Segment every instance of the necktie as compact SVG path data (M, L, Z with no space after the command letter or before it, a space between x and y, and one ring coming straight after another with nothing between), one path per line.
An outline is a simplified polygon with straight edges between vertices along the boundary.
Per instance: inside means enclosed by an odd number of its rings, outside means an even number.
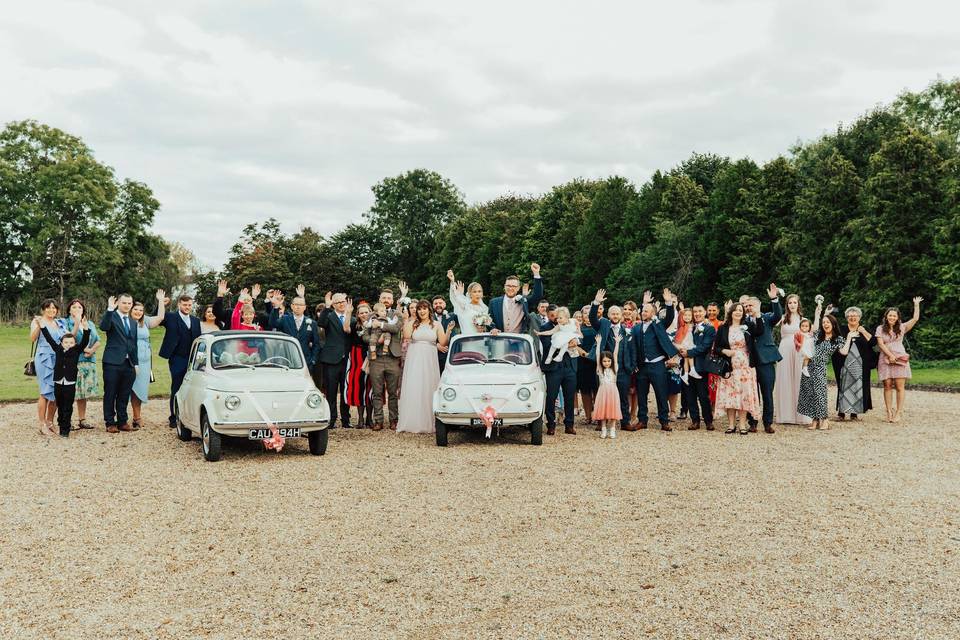
M126 315L123 318L124 329L125 333L129 336L131 332L130 329L129 323L129 319Z

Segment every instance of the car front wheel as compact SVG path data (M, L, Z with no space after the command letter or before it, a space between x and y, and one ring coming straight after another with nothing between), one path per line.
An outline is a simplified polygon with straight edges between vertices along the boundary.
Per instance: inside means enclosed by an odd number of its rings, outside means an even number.
M435 419L435 426L436 442L437 446L445 447L448 446L448 436L447 425L438 419Z
M214 462L221 460L222 450L222 439L221 435L212 429L207 414L203 411L201 414L201 434L203 455L207 461Z
M530 424L531 442L534 445L542 445L543 431L543 422L542 417L538 417L535 421Z
M328 429L325 429L308 433L309 449L311 454L317 456L324 455L326 451L328 443Z

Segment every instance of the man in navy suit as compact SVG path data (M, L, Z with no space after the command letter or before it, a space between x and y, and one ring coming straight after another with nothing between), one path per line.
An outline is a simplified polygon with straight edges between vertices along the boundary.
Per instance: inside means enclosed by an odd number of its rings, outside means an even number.
M165 329L164 337L159 352L160 357L168 360L168 365L171 377L168 424L172 428L176 426L176 420L174 414L175 396L181 386L187 370L190 353L194 340L201 335L201 329L200 320L192 315L193 299L190 295L181 295L178 299L178 310L165 313L160 323ZM165 293L161 289L157 293L158 303L163 304Z
M343 428L350 428L350 409L346 402L344 394L346 366L350 350L350 332L360 329L352 316L353 306L344 293L335 293L327 292L325 299L326 306L320 314L317 323L324 332L325 340L317 356L323 364L326 397L328 402L330 413L329 426L335 428L339 408ZM395 355L396 373L399 374L399 367L401 340L395 334L389 348ZM387 331L393 333L399 332L399 323L394 323ZM391 401L395 401L396 389L391 387ZM384 354L383 358L378 357L374 362L385 360L389 357ZM382 404L379 418L382 422Z
M292 299L290 306L291 313L280 315L279 304L282 300L277 298L269 318L269 326L271 330L283 332L297 339L300 343L309 368L311 372L316 363L322 347L317 322L305 314L306 307L305 298L301 295L304 291L302 284L296 289L299 295Z
M545 415L547 423L547 435L555 435L556 421L556 403L561 391L563 395L564 422L564 433L572 435L576 435L574 424L574 405L576 393L577 372L576 364L570 356L568 349L576 346L580 342L579 338L575 338L569 342L561 362L545 362L541 360L540 367L545 376L546 388ZM548 311L548 321L540 326L540 331L547 331L554 327L556 322L556 307L552 312ZM543 359L550 352L551 336L540 336L541 355Z
M443 297L438 295L431 300L431 304L433 309L433 320L441 325L440 326L445 333L451 323L456 325L457 321L457 316L446 311L446 301ZM438 362L441 375L444 371L447 358L448 346L438 346Z
M543 299L544 291L542 280L540 274L540 266L536 263L532 263L531 268L534 278L533 294L528 297L521 295L521 284L518 276L512 275L507 277L504 284L504 295L492 299L489 305L490 314L495 328L490 332L494 335L499 332L518 333L526 333L529 329L529 317L530 307L536 308L539 302Z
M771 312L761 313L759 299L751 296L744 302L745 310L744 322L762 327L762 331L753 342L754 352L756 360L756 373L762 401L762 417L765 433L774 433L773 423L774 415L773 391L776 377L776 363L782 359L778 346L773 337L773 329L779 322L784 312L779 301L779 288L772 282L767 290L772 306ZM757 416L749 416L750 432L757 432Z
M596 294L589 311L590 325L596 329L595 352L588 356L595 361L599 361L599 354L605 350L615 355L617 368L617 383L622 417L621 422L621 430L629 427L629 395L632 373L635 367L631 332L622 324L623 312L620 306L613 305L608 309L608 318L600 318L599 313L600 306L605 299L605 289L599 289Z
M625 430L643 429L647 428L648 415L647 402L650 387L653 386L657 407L657 416L663 431L673 431L669 425L668 382L667 361L679 354L663 327L672 323L674 313L671 294L665 289L664 296L667 314L662 324L658 319L656 307L646 299L642 306L640 321L635 324L632 330L632 337L637 374L636 383L638 406L638 424L635 428L631 426L624 427Z
M703 305L694 305L692 309L694 323L692 329L694 346L689 349L681 349L680 354L685 358L692 358L694 362L694 368L700 375L699 379L693 376L688 376L688 385L684 385L684 393L687 398L687 404L691 421L690 430L700 429L701 415L706 425L706 430L714 431L712 407L710 403L708 375L705 369L706 356L711 352L716 335L716 331L711 323L706 321L706 311Z
M133 302L132 295L123 292L117 297L111 296L108 301L107 310L101 319L99 327L106 337L106 344L101 358L104 382L103 411L107 433L115 433L134 430L128 423L127 407L138 368L137 335L136 322L129 315Z

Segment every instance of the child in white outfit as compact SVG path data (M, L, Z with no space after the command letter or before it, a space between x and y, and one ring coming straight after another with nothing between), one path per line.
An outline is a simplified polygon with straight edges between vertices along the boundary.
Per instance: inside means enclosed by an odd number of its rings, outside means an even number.
M578 324L571 318L568 308L562 307L557 310L557 325L548 331L537 331L537 336L543 336L547 335L551 336L551 346L544 362L561 362L565 353L567 353L570 340L580 339Z
M800 327L795 339L799 343L799 351L803 359L802 371L802 375L809 377L808 365L815 355L815 344L816 340L813 332L811 321L807 318L803 318L800 323Z

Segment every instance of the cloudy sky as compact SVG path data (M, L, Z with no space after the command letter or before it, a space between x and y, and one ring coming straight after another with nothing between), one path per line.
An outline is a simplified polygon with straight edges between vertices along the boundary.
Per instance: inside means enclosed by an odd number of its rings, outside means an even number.
M571 178L619 174L641 183L657 168L669 168L695 151L766 160L908 90L920 90L938 76L960 75L960 7L956 2L805 1L619 2L462 2L422 1L308 2L167 0L156 2L11 2L0 18L0 122L32 118L81 136L118 175L147 182L163 204L155 225L160 234L189 246L208 266L220 266L244 224L274 216L291 232L308 224L326 235L359 218L372 202L371 184L417 166L435 170L454 181L472 203L507 192L540 193Z

